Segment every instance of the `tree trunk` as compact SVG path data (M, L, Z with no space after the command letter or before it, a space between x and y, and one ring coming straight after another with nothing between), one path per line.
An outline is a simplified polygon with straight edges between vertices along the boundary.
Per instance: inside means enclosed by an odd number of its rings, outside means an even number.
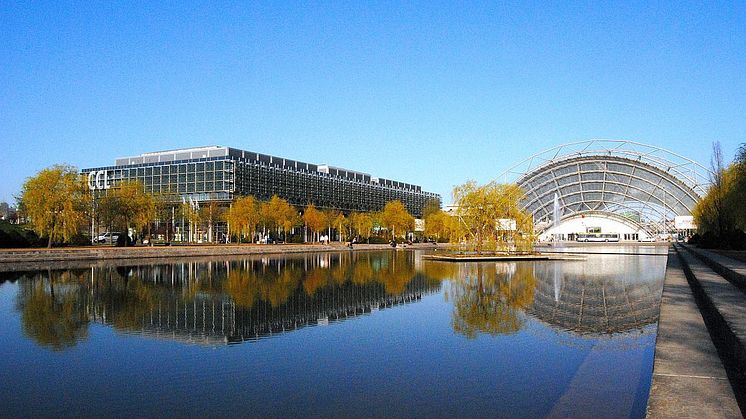
M48 269L47 272L49 280L50 290L50 294L53 301L54 303L55 297L54 288L52 275L51 273L51 269Z
M50 232L48 241L47 246L47 247L49 250L52 246L52 236Z

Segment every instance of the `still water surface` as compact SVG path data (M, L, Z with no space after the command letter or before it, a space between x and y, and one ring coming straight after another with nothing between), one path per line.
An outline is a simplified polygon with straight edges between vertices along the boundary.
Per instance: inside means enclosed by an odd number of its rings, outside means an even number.
M665 256L592 255L584 262L445 263L422 260L420 253L408 251L326 253L222 260L143 261L139 264L82 266L74 269L3 273L0 277L0 371L5 389L0 396L4 416L135 416L190 415L355 417L359 416L498 417L643 417L649 390Z

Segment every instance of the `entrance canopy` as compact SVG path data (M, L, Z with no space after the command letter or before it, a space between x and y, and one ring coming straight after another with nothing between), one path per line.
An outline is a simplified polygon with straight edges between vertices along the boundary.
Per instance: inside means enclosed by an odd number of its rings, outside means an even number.
M512 177L526 194L522 206L531 213L539 231L558 224L564 219L573 218L581 214L605 215L618 219L622 217L637 225L644 226L647 231L662 230L677 216L690 216L696 203L709 187L710 171L695 161L661 148L630 141L616 140L588 140L561 145L535 154L506 171L503 177Z

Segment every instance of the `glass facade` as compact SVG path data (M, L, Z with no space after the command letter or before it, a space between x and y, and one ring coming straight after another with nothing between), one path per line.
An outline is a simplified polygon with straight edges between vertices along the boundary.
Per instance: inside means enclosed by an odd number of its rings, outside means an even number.
M440 201L440 195L422 191L421 186L374 177L368 174L324 165L318 165L225 147L212 146L199 148L149 153L138 156L117 159L114 166L84 169L82 173L87 177L89 186L93 190L103 190L114 187L123 180L139 180L149 192L174 195L174 201L227 202L237 196L252 195L261 200L268 200L274 194L301 208L311 203L321 208L335 208L345 212L358 211L374 211L382 209L386 202L399 199L413 215L420 217L425 203L431 200Z
M602 211L621 214L634 213L642 213L646 220L672 219L678 215L690 215L698 197L697 193L685 183L666 171L640 160L605 155L560 158L520 178L517 183L527 194L523 201L524 208L533 215L535 221L540 222L553 219L554 199L556 195L564 215L593 211Z

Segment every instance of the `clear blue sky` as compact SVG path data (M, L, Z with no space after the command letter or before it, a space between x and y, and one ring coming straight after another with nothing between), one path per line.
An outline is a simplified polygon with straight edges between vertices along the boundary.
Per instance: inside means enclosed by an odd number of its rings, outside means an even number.
M746 139L746 3L566 2L537 3L383 2L277 2L249 4L205 4L145 2L134 4L83 2L4 2L0 8L0 200L12 201L25 179L44 167L65 162L80 168L113 164L113 158L164 149L219 144L316 163L327 163L421 185L450 202L451 187L468 179L487 182L530 154L562 143L591 138L629 139L672 149L708 165L712 141L719 141L728 160Z

